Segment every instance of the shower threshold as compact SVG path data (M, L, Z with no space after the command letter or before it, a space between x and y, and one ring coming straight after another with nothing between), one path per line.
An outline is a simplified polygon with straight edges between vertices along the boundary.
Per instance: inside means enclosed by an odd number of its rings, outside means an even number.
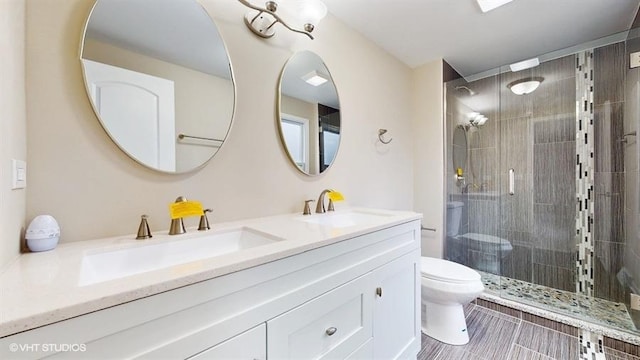
M580 320L638 334L638 330L635 326L624 303L618 303L597 298L560 290L519 280L478 271L481 275L485 288L485 292L504 298L572 317Z

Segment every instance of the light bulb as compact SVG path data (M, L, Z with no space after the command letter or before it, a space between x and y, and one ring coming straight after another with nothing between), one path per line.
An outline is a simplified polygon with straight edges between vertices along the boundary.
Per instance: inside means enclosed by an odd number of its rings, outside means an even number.
M327 12L327 8L325 4L320 0L298 0L298 13L301 21L304 25L307 31L312 31L315 26L326 16ZM310 29L307 29L308 25L310 25Z

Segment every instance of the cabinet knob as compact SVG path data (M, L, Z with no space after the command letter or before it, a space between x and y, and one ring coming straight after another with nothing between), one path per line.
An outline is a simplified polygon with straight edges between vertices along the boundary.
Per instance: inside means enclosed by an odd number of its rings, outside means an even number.
M327 335L330 336L334 335L337 331L337 328L335 327L331 327L327 329L326 332Z
M382 297L382 289L381 287L377 287L376 290L376 294L378 297Z

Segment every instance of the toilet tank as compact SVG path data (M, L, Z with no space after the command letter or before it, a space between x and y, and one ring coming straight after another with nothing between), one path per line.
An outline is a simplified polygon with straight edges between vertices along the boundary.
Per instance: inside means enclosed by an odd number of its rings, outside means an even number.
M458 235L459 230L461 221L462 211L464 204L463 202L454 201L452 202L447 202L446 225L447 231L446 235L452 237Z

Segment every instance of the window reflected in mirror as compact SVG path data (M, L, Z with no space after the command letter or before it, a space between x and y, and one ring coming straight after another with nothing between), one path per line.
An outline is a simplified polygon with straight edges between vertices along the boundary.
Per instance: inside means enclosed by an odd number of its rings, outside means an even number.
M279 97L279 114L278 123L282 143L291 162L303 173L309 175L319 175L328 169L334 161L339 149L341 133L341 123L340 106L336 87L327 67L318 55L309 51L302 51L293 55L286 64L281 77Z

